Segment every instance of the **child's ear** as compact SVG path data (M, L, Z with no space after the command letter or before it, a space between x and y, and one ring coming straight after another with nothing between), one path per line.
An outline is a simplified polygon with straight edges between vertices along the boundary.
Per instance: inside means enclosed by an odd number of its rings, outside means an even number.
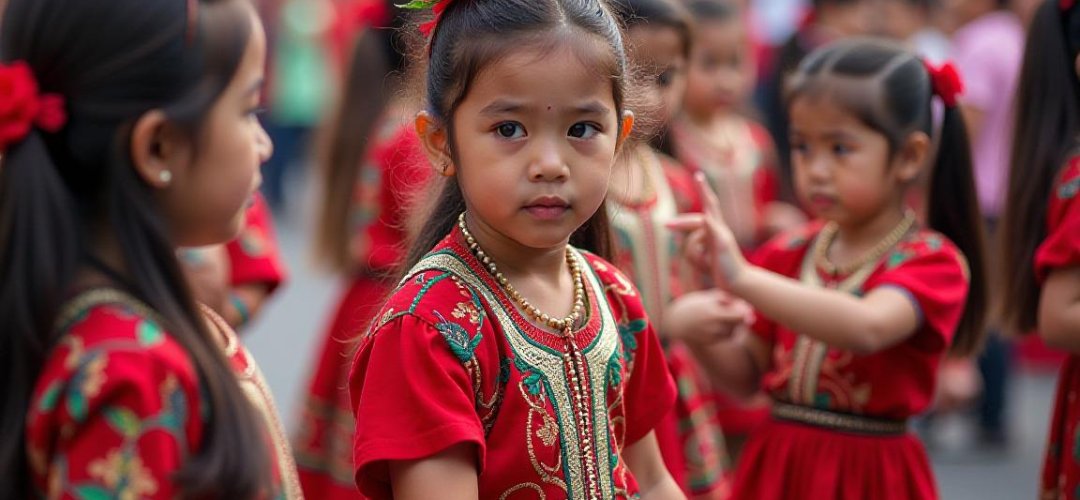
M930 154L931 140L926 133L919 131L911 133L897 152L893 171L899 181L906 184L915 180L926 166Z
M437 172L441 175L448 177L455 175L455 168L449 152L449 140L446 128L426 111L421 111L415 116L414 126L430 162L435 166Z
M633 111L627 110L623 112L621 119L621 128L616 145L616 152L620 149L632 132L635 121L635 117Z
M151 110L139 117L132 128L130 144L130 154L134 168L140 177L149 185L158 189L165 189L175 181L184 177L192 159L192 149L190 139L170 122L161 110Z

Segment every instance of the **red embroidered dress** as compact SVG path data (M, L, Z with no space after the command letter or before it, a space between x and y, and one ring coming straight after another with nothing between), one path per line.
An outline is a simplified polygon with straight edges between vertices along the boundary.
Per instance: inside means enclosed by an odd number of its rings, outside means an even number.
M608 211L614 238L614 263L633 280L639 291L650 321L654 324L661 324L664 307L680 294L678 283L682 261L676 236L663 225L680 213L701 211L701 206L692 180L683 167L667 157L651 154L643 160L647 195L640 200L623 200L615 193L608 193ZM716 409L706 377L686 346L680 343L666 343L665 352L670 372L675 379L678 393L674 409L657 428L657 436L666 464L676 481L687 495L698 498L727 498L729 486L725 474L727 459L723 438L717 421Z
M192 454L197 452L204 437L206 411L198 377L188 354L163 328L152 311L128 295L109 289L90 290L72 300L58 322L62 337L50 353L36 385L27 417L27 451L34 483L40 496L50 498L176 498L182 490L172 477ZM268 389L256 364L224 322L205 309L222 335L225 353L232 365L244 391L261 416L269 442L276 486L265 498L285 499L302 498L291 454Z
M457 228L409 273L384 307L377 324L362 338L351 378L351 394L358 423L354 451L357 485L370 499L391 497L386 461L426 458L460 442L477 445L480 498L634 498L638 487L620 455L623 449L647 435L670 410L675 393L658 341L646 319L640 297L626 278L602 259L574 250L573 255L582 265L589 306L584 325L574 332L571 340L538 328L528 321L468 249Z
M268 206L261 194L256 193L251 206L247 211L245 224L237 238L226 245L230 266L230 285L235 286L246 284L266 284L269 288L269 292L273 292L286 278L287 273L281 257L274 230L272 216Z
M1077 395L1080 390L1080 357L1072 352L1062 367L1059 379L1053 415L1049 428L1048 445L1042 473L1041 496L1042 500L1080 499L1080 404ZM1080 197L1080 157L1073 157L1062 171L1051 194L1047 216L1047 237L1040 245L1035 256L1035 271L1039 280L1044 280L1051 272L1080 265Z
M864 356L810 339L764 317L759 317L752 330L773 347L773 359L763 378L763 387L774 401L773 416L749 441L736 471L733 497L764 500L807 498L851 499L931 499L937 497L933 476L922 444L907 431L904 421L924 411L932 401L938 368L963 312L968 286L967 263L953 244L940 234L926 230L913 230L884 257L847 276L830 276L815 264L812 250L821 226L817 223L766 243L753 258L758 265L814 286L837 289L860 297L879 287L894 287L909 296L918 311L921 325L918 331L898 345Z
M373 164L364 170L366 177L359 180L354 197L354 243L358 270L346 285L327 330L323 335L323 342L303 407L299 432L294 442L301 481L306 497L321 499L354 499L359 497L353 478L352 444L355 425L348 399L348 375L357 338L364 332L392 290L396 268L405 251L403 229L411 195L421 189L431 168L420 148L417 136L410 127L400 127L373 149L369 157Z

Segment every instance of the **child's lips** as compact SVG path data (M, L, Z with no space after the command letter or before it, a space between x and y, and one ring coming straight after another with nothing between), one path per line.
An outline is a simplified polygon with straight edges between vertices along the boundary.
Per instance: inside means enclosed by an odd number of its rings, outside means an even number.
M570 208L570 204L560 197L554 196L543 196L530 201L523 209L534 217L543 220L551 220L556 219L564 215Z
M821 210L830 208L836 204L835 198L830 196L818 194L816 195L810 195L809 200L810 204L816 209Z

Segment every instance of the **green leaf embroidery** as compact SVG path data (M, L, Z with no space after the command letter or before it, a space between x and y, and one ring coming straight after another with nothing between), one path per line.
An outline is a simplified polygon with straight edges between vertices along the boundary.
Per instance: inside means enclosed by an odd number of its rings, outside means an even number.
M1079 191L1080 193L1080 177L1071 180L1060 186L1057 192L1058 199L1067 200L1076 196Z
M428 9L432 7L439 0L412 0L405 4L396 4L395 6L402 9L413 10L417 10Z
M443 337L456 357L463 363L467 362L474 358L475 351L482 337L478 332L475 337L470 337L468 332L461 326L447 320L439 313L435 312L435 314L439 320L435 327Z
M80 486L75 487L76 497L86 500L109 500L115 497L113 494L101 487L97 486Z
M118 408L114 407L105 410L105 416L110 425L122 435L128 438L136 437L141 433L141 424L135 413L125 408Z
M56 406L62 390L60 382L53 382L43 393L39 401L38 407L40 411L47 412L52 411Z
M529 393L533 395L540 395L542 387L542 377L539 373L532 372L523 380Z
M621 357L617 352L612 355L607 364L608 376L611 387L616 387L620 385L622 381L622 368Z
M147 347L151 347L156 345L163 341L164 335L162 329L154 321L144 320L139 323L137 330L137 337L140 344Z
M87 399L81 391L74 387L69 392L67 403L68 412L76 423L82 423L85 419L87 415L88 407Z

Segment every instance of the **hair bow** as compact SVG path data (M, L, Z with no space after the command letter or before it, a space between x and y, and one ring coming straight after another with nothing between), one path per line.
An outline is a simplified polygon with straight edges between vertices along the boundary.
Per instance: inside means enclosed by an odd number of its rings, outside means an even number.
M23 140L34 126L48 132L57 132L67 123L63 97L57 94L40 94L37 83L28 64L22 61L17 61L9 65L0 64L0 151L5 151L11 146Z
M957 104L959 95L963 93L964 89L964 85L960 75L953 64L949 62L937 67L928 62L924 61L925 65L930 77L934 94L939 95L946 107L953 107Z

